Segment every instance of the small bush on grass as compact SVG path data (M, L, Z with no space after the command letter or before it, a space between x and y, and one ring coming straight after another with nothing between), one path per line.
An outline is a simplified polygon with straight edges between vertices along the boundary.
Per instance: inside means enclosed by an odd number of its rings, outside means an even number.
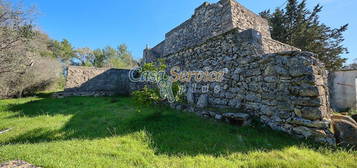
M1 89L0 94L0 98L6 98L17 97L19 98L25 96L31 96L40 91L44 91L48 89L50 90L54 90L60 87L55 85L61 81L63 83L64 79L62 72L62 67L61 63L57 60L53 58L45 57L39 57L33 62L33 66L27 67L24 72L19 74L14 72L4 73L0 78L0 87Z
M160 59L157 64L151 63L147 63L143 65L141 71L139 72L143 75L147 75L144 77L147 78L151 80L148 86L145 86L142 90L133 92L133 95L136 101L140 104L158 104L164 101L165 99L160 93L159 86L158 88L157 84L162 81L166 81L170 80L170 78L165 72L167 68L167 66L164 62L164 60ZM172 92L176 101L180 101L180 102L184 100L183 95L180 91L180 83L178 82L174 82L171 86Z
M159 104L162 99L161 100L160 94L158 90L159 89L150 88L147 86L146 86L141 90L133 92L133 96L135 100L138 104L148 105L153 104Z

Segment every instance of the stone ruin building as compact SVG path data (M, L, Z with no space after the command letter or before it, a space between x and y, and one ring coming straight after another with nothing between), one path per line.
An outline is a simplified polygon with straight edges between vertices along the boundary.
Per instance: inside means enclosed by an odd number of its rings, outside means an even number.
M335 144L334 134L330 131L331 117L331 112L328 100L327 75L323 65L316 59L314 54L309 52L303 52L296 48L272 39L270 34L268 22L264 19L244 7L234 0L222 0L211 4L206 2L197 8L191 18L167 33L164 40L153 48L144 50L144 62L154 62L160 59L164 59L169 67L177 66L186 71L196 71L206 69L218 71L225 69L229 71L224 77L223 82L217 83L186 83L187 90L186 94L188 105L176 104L171 106L178 109L183 109L197 113L204 117L213 118L220 120L244 120L249 117L243 113L254 116L274 130L278 130L304 138L310 138L320 142ZM235 109L244 113L222 112L218 109ZM218 85L222 89L217 94L213 89ZM209 91L204 93L198 88L209 87ZM218 110L206 110L214 108Z
M253 117L275 130L282 131L303 138L308 138L322 143L336 144L336 135L333 131L336 125L332 121L333 117L329 102L329 96L326 71L323 64L315 58L315 54L308 52L304 52L299 49L272 39L270 34L268 22L264 19L242 6L234 0L221 0L216 3L205 3L197 8L191 18L167 33L164 40L155 47L144 49L143 62L157 62L159 58L165 60L168 68L177 67L186 71L226 71L222 82L187 82L182 84L186 87L185 96L188 102L171 104L172 108L193 112L203 117L226 121L232 124L247 125ZM118 94L127 95L132 91L142 88L143 84L131 82L128 78L129 70L104 69L79 67L69 67L65 92L57 93L58 97L77 95L92 95L97 96ZM201 88L207 88L204 93ZM351 139L349 142L357 143ZM357 131L353 134L357 137ZM215 88L219 88L218 92Z

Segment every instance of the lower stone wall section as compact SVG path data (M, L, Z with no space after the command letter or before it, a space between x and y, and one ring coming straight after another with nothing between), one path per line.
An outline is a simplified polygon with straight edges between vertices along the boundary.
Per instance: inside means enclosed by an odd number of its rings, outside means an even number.
M129 77L129 70L122 69L104 68L85 67L75 66L68 66L67 77L65 89L65 93L62 93L62 95L69 96L100 96L123 95L129 95L130 93L132 83L130 82Z
M247 38L246 33L241 33L233 31L209 40L203 44L192 48L186 49L168 56L166 60L169 68L176 66L180 67L181 71L222 71L226 72L222 82L193 82L183 83L186 87L186 92L187 104L183 104L188 108L205 116L209 116L213 118L220 118L228 114L210 110L208 110L213 108L218 109L232 109L233 113L246 113L257 118L263 123L275 130L283 131L300 137L313 139L317 141L331 144L335 144L335 138L330 130L331 126L331 112L328 100L327 75L323 64L318 61L313 53L297 51L290 51L274 53L267 53L260 39L253 36ZM282 46L282 50L287 49ZM177 109L177 105L172 105Z

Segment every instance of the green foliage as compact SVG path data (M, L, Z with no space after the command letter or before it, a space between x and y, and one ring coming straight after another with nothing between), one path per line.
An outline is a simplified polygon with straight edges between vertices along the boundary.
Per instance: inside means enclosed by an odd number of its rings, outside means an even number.
M144 77L151 80L155 80L151 82L158 82L164 80L168 80L169 78L169 76L165 73L167 66L165 63L166 62L162 59L159 59L158 62L154 63L147 63L141 66L140 72L142 76L146 76Z
M306 8L306 0L302 0L299 4L299 0L288 0L287 6L283 9L277 8L273 13L269 10L262 12L260 15L268 20L271 28L271 34L273 39L280 41L299 48L305 51L310 51L316 53L318 57L326 66L327 70L337 70L341 68L346 60L340 56L349 51L342 44L344 40L343 33L348 29L348 24L344 25L339 28L332 28L320 22L319 15L322 9L322 5L316 5L312 11Z
M132 68L138 64L133 58L126 45L124 44L119 45L118 48L113 48L108 46L103 49L97 49L93 51L89 48L82 48L74 49L68 40L64 39L64 40L60 42L55 40L51 41L48 47L52 53L51 54L54 58L59 58L62 60L67 62L73 60L71 59L76 59L78 63L75 65L88 66L93 66L101 68L103 67L110 68L128 69Z
M165 64L165 60L163 59L157 59L159 60L155 63L147 63L142 66L142 70L143 72L147 71L151 71L156 72L165 71L167 69L167 65Z
M82 66L86 66L89 67L94 66L94 63L95 57L93 52L94 51L89 48L78 48L80 49L76 49L75 54L76 52L76 57L81 61L80 65Z
M183 85L182 85L178 82L173 82L172 87L173 93L175 97L176 102L184 103L186 102L186 98L182 87L186 87Z
M44 95L38 95L42 97L10 100L0 100L0 129L13 128L8 132L0 135L0 163L16 159L20 159L40 167L64 168L89 167L154 167L162 168L173 167L193 167L197 168L222 167L232 168L243 167L302 167L306 168L313 167L356 167L357 161L357 151L321 146L314 147L294 138L290 135L273 131L263 126L245 127L235 127L224 123L202 119L194 114L174 110L164 107L152 106L138 107L132 97L70 97L62 99L54 99Z
M129 69L134 67L138 64L137 63L133 58L132 54L129 52L127 46L124 44L122 44L117 47L119 48L113 48L109 46L108 46L103 49L97 49L93 51L90 55L90 58L79 58L81 59L83 63L87 61L89 61L93 66L98 67L107 67L123 69Z
M82 66L90 67L95 66L89 61L84 61L86 62L82 63Z
M159 89L156 86L155 88L156 83L151 83L152 87L145 86L142 90L136 91L133 94L134 98L137 102L139 104L143 104L147 105L154 104L159 104L162 100ZM158 72L163 71L166 69L166 65L165 65L163 60L159 60L157 64L151 63L147 63L143 65L140 72L142 76L145 72L156 73L158 76ZM154 77L157 80L155 81L163 80L164 77L156 76Z
M73 47L68 40L64 39L60 42L56 40L52 40L48 46L51 51L52 51L52 55L56 58L59 58L65 61L69 61L71 59L75 57L75 52Z
M134 59L132 55L129 51L128 48L125 44L120 44L117 49L117 53L118 57L117 60L121 62L120 64L116 66L119 68L131 68L137 65L137 63Z
M101 68L103 67L110 68L129 69L134 67L138 64L133 58L131 54L128 50L126 45L124 44L119 45L118 48L113 48L109 46L105 47L104 49L100 49L92 50L89 48L82 48L74 49L68 40L64 39L64 40L60 42L55 40L50 41L48 47L51 53L47 54L53 57L58 58L66 62L73 61L74 58L76 61L71 63L75 65L86 66L92 66Z
M357 109L349 109L347 110L346 110L348 115L352 116L353 115L357 115Z
M63 91L65 87L66 83L66 79L64 75L62 74L60 74L58 79L56 81L55 79L53 90L49 90L52 91Z
M101 49L97 49L93 51L94 56L93 65L96 67L100 67L98 68L103 67L104 67L104 64L105 56L102 50Z
M344 70L357 70L357 59L354 59L352 63L346 65L341 69Z
M138 104L142 105L146 105L159 104L162 100L161 96L160 98L160 93L158 89L156 88L148 88L146 85L142 90L134 91L133 94L134 99Z
M169 76L165 73L167 66L162 58L156 63L147 63L142 66L141 71L141 75L148 75L147 79L148 78L154 78L156 82L151 83L152 88L150 88L146 86L141 90L139 91L135 91L133 94L135 98L136 101L140 104L158 104L162 101L163 101L162 95L160 95L160 91L158 87L156 86L158 81L164 81L169 80ZM175 95L175 100L179 102L183 102L184 101L184 97L182 92L181 91L181 86L179 82L174 82L171 87L174 97Z

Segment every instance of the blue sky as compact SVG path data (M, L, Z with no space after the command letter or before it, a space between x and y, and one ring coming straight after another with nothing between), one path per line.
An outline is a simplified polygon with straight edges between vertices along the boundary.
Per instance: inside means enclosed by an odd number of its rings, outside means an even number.
M147 44L152 47L164 39L164 34L184 21L188 19L192 15L195 8L202 4L205 0L146 0L141 1L123 0L25 0L21 0L27 5L35 5L39 12L36 22L40 29L48 34L51 38L59 40L66 38L77 48L81 47L100 48L104 47L108 45L113 46L123 43L127 44L136 59L142 58L142 51ZM357 5L357 0L308 0L310 8L320 2L325 7L321 15L321 20L328 25L333 27L337 27L346 23L350 24L349 30L345 33L346 41L344 43L351 53L344 55L350 62L357 58L357 20L357 12L355 8ZM273 9L284 4L285 0L236 0L248 8L257 13L266 9ZM209 2L216 2L219 0L206 0ZM16 2L20 0L12 0Z

